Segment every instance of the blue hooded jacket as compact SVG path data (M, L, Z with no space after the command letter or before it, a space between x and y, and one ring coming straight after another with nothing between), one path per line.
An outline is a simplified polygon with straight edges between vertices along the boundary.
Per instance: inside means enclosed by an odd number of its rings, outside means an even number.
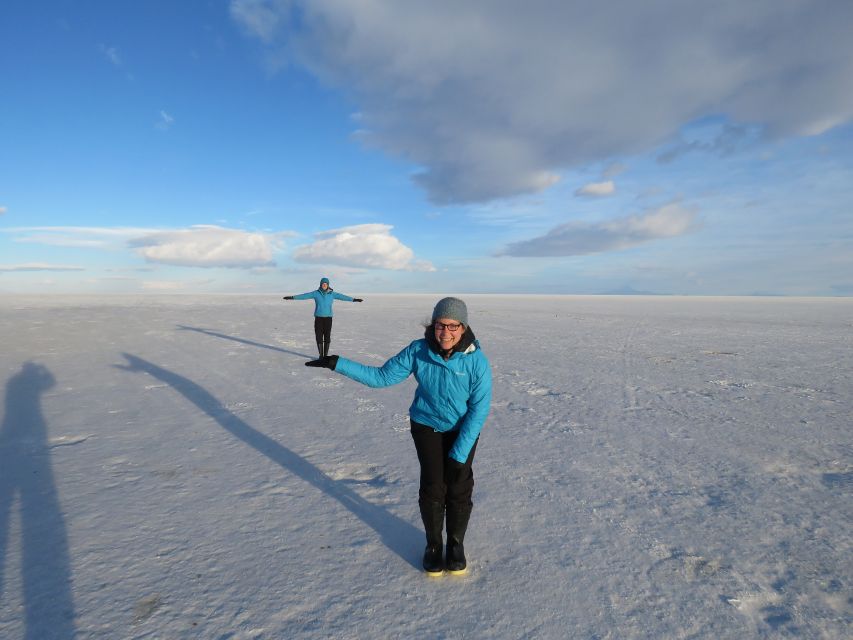
M455 353L446 361L431 349L425 338L414 341L380 367L372 367L339 357L334 370L356 381L372 387L387 387L401 382L413 373L418 384L409 413L412 420L441 432L458 430L459 434L449 454L456 461L464 463L479 435L490 409L492 382L490 365L476 340L464 351Z
M313 291L293 296L293 300L302 300L313 299L315 303L314 317L333 317L332 305L334 300L353 301L352 297L335 292L330 287L323 291L321 287L323 283L329 284L329 279L324 277L320 282L320 287Z

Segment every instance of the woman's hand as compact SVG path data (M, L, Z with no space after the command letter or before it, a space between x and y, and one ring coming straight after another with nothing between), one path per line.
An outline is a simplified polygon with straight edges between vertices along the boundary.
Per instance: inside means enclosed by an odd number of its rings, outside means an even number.
M466 472L467 468L465 464L459 462L451 457L447 457L446 466L448 480L454 481L461 477Z
M304 366L313 367L318 367L327 368L331 370L335 370L337 363L338 359L338 355L332 355L330 356L325 356L318 359L306 362Z

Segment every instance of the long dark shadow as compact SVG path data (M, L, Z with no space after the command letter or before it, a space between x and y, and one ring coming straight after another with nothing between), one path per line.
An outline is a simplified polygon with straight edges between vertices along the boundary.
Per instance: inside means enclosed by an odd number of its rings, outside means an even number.
M144 372L166 383L214 419L227 431L240 439L285 469L339 502L363 522L373 529L387 547L415 568L419 568L417 554L418 542L424 535L417 528L381 507L370 503L341 482L333 480L312 464L291 450L253 428L229 411L211 394L199 385L184 377L155 365L136 356L124 353L129 365L115 365L121 369L133 372Z
M0 431L0 605L4 599L4 571L6 551L9 545L11 509L17 503L20 510L21 532L22 584L26 640L68 640L76 637L74 605L71 590L71 571L66 527L59 502L50 459L46 425L41 408L41 395L55 385L55 379L47 368L28 361L7 383L5 398L5 414Z
M270 345L246 339L233 336L202 328L185 326L186 325L177 325L179 330L193 331L219 338L230 340L244 344L272 350L305 358L309 360L315 359L316 357Z

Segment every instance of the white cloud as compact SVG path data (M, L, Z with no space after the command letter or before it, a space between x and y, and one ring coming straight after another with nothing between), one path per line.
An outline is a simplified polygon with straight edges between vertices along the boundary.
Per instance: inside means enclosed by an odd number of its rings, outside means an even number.
M232 18L268 46L270 54L307 68L324 81L355 96L360 112L360 139L423 168L415 178L436 204L482 201L544 189L554 183L560 170L648 150L670 139L689 123L711 115L737 125L758 125L770 136L817 135L853 118L853 95L848 88L853 71L852 2L786 2L781 8L778 0L708 2L696 0L611 0L599 4L572 0L539 0L522 8L512 0L355 1L323 0L231 0Z
M24 272L47 271L83 271L84 267L69 265L59 265L44 263L25 263L19 264L6 265L0 264L0 273L7 272Z
M0 232L14 234L13 241L20 243L26 243L41 244L50 246L96 248L107 249L118 249L125 246L129 239L152 232L152 229L128 228L72 227L56 226L58 227L22 227L0 228Z
M273 253L281 248L281 239L285 234L274 234L256 233L213 226L199 225L187 229L150 232L141 237L132 239L128 244L149 262L167 264L179 266L249 268L261 266L274 265Z
M390 233L392 226L383 224L363 224L336 229L316 234L317 239L314 243L301 247L294 252L294 259L300 262L333 264L352 267L410 271L435 271L433 265L425 261L415 261L413 251Z
M107 239L99 238L74 237L76 236L63 233L34 233L24 237L16 238L15 242L37 244L61 247L96 248L105 248L108 244Z
M112 64L117 67L122 67L122 61L119 55L117 48L107 46L102 44L99 45L99 49L102 54Z
M129 247L149 262L180 266L249 268L275 265L272 255L283 248L283 239L297 234L289 231L269 233L252 232L209 225L200 225L184 229L117 228L83 227L30 227L0 228L0 232L16 234L13 241L68 247L84 247L108 250L121 250Z
M603 177L608 178L613 178L623 173L628 169L625 165L619 162L613 162L608 164L603 171Z
M615 185L613 181L603 181L605 182L591 183L586 185L576 190L574 195L585 197L602 197L611 195L615 193Z
M155 125L158 129L163 130L168 130L174 123L174 118L169 114L165 111L161 110L159 114L160 118Z
M594 224L574 222L558 226L541 237L509 244L499 255L523 257L545 257L585 255L602 252L620 250L655 240L680 236L692 231L696 225L696 216L695 212L677 203L671 203L660 208L641 215L627 217Z
M3 206L0 206L0 215L2 215L6 213L7 211L7 207Z
M268 2L253 0L232 0L230 10L232 17L250 34L257 37L266 43L271 43L274 39L275 34L280 30L282 21L287 19L287 7L278 2Z

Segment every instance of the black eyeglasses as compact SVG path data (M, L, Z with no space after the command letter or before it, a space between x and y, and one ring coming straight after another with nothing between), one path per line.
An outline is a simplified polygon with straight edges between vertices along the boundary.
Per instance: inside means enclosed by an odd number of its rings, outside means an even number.
M438 322L434 323L434 329L439 332L441 329L445 329L449 331L454 332L458 331L462 326L462 324L458 323L447 324Z

